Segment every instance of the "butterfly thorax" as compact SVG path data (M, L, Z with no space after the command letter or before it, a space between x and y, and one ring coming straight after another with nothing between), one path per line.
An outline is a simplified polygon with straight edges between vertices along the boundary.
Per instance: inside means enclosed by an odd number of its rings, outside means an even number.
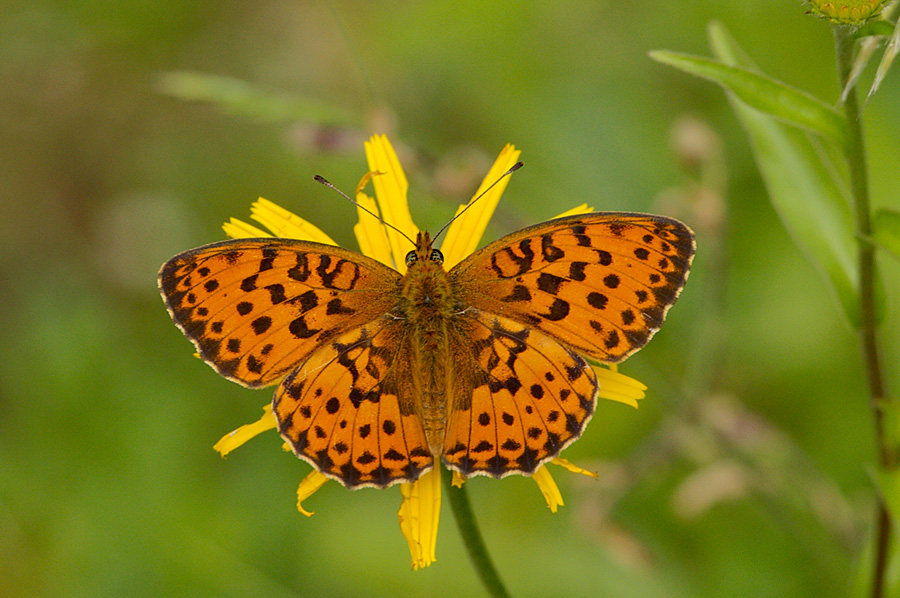
M408 271L401 283L401 299L399 307L405 319L415 326L430 327L436 322L448 319L454 314L456 301L453 295L451 281L443 266L443 257L439 251L434 250L428 233L419 233L417 248L407 256Z
M452 395L451 389L453 374L449 331L455 314L459 312L451 278L442 266L443 258L439 251L434 250L428 233L418 233L416 250L407 255L408 270L401 282L400 297L396 312L406 323L413 380L411 381L423 421L430 448L435 455L439 455L442 449L447 413L447 397Z

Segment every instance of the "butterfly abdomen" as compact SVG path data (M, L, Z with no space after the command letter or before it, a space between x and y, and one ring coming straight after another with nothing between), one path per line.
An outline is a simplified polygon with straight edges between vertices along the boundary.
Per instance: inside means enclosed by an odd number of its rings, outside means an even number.
M444 431L446 426L448 389L454 374L450 357L450 347L446 326L436 321L436 325L417 329L411 337L412 346L410 352L411 362L412 387L417 398L416 403L420 406L423 424L429 446L433 454L439 455L443 444Z

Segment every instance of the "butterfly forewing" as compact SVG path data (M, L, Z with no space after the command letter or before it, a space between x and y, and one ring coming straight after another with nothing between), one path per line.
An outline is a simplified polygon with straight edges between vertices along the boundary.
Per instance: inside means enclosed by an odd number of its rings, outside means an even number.
M367 257L336 247L315 243L273 238L226 241L205 246L176 256L163 265L159 278L160 289L174 321L195 345L201 357L225 377L251 387L274 384L326 340L348 329L373 320L390 310L396 299L397 272Z
M650 215L626 213L595 213L557 219L518 231L486 246L453 268L450 272L462 302L541 330L571 348L604 362L619 362L643 346L660 326L669 307L673 304L685 282L694 250L693 234L684 224L672 219Z

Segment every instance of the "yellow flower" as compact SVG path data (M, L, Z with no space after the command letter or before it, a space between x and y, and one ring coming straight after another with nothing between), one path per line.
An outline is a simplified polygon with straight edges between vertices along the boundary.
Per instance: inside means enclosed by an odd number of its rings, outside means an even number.
M364 145L370 171L365 177L356 192L359 222L353 227L362 253L404 273L406 269L405 258L410 244L398 231L384 225L374 214L396 227L409 238L415 238L418 230L409 212L407 200L408 183L393 148L385 136L374 136ZM499 178L516 163L520 152L511 145L506 145L472 198L483 197L449 226L441 248L445 267L449 269L475 250L508 181L508 177ZM401 483L402 504L398 514L401 530L408 542L414 570L426 567L434 561L441 497L440 470L436 467L412 483ZM252 207L250 216L277 236L337 245L334 241L314 225L261 197ZM599 397L626 403L635 407L647 388L641 383L618 373L614 367L595 366L600 391ZM267 405L260 421L240 427L223 438L213 447L224 456L257 434L277 426ZM560 492L547 468L542 466L532 476L553 513L563 503ZM312 515L301 504L328 480L324 475L314 470L301 483L298 489L298 509L306 516ZM253 225L233 218L222 227L233 238L274 236ZM573 472L596 477L593 473L577 467L562 458L549 461ZM376 200L362 192L362 186L370 180L375 190ZM561 215L572 215L593 211L586 204ZM461 485L465 478L454 471L454 485ZM458 215L467 204L458 207Z

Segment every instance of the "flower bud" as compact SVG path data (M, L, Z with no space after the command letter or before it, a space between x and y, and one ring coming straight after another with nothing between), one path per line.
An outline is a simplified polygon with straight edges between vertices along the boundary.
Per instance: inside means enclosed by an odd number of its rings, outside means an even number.
M804 0L809 9L809 13L829 20L834 23L859 26L874 18L878 17L887 1L883 0L839 0L835 2L818 0Z

